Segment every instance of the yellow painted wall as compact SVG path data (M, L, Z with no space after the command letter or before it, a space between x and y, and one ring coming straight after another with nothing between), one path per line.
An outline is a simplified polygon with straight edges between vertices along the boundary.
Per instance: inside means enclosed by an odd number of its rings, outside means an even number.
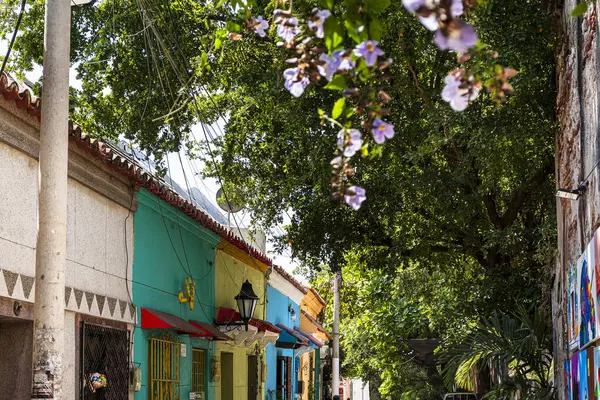
M241 286L245 279L249 280L252 284L254 291L260 298L255 311L254 318L266 319L264 314L265 306L265 280L264 273L244 263L221 249L217 249L215 260L215 306L231 308L237 310L237 305L235 301L235 296L239 294Z
M259 301L255 310L254 317L260 319L266 319L265 310L265 282L264 273L266 269L265 265L253 259L246 259L249 257L227 243L221 242L216 250L215 263L215 307L225 307L238 310L234 297L240 292L241 286L245 279L249 280L252 284L254 292L259 296ZM252 354L253 349L241 346L236 346L232 343L217 342L216 347L216 356L221 359L221 352L228 352L233 354L233 400L248 400L248 355ZM221 378L220 382L215 382L215 400L221 400ZM264 398L264 384L259 394L259 399ZM265 360L263 355L260 360Z
M323 305L311 290L309 290L304 296L301 303L301 309L308 313L311 316L316 319L323 309ZM310 353L305 353L301 358L301 362L300 366L301 370L300 374L300 378L304 383L304 391L302 396L302 400L310 400L308 388L310 379L310 369L315 366L310 364ZM311 334L316 338L323 341L328 340L327 336L318 330L316 326L306 317L302 314L300 317L300 328L304 331ZM313 358L313 365L316 359L316 354Z
M309 400L309 392L310 372L311 368L314 368L314 353L313 356L313 365L310 364L310 353L306 353L302 355L300 365L300 378L303 382L304 390L302 396L302 400ZM314 385L314 380L313 383Z
M301 303L301 309L305 311L315 319L320 314L324 307L323 305L312 292L310 289L304 296ZM305 331L311 334L316 338L323 341L328 341L327 335L319 331L315 325L307 318L303 315L301 315L300 320L300 328Z

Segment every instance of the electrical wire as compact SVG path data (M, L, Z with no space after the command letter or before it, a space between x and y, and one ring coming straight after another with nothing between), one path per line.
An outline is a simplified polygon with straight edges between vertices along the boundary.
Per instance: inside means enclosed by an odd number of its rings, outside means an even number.
M0 68L0 77L4 73L6 65L10 56L11 51L17 36L22 19L24 12L26 4L26 0L22 0L21 4L21 8L18 17L12 37L8 47L7 53Z

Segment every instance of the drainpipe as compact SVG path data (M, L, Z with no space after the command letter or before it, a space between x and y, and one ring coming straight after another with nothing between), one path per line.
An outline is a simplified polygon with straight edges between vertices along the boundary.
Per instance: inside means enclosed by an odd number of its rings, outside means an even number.
M43 101L41 117L39 167L38 226L36 252L36 266L33 351L33 374L32 399L62 399L62 390L64 343L64 311L67 208L68 127L71 0L47 0L45 7L44 49L43 72Z
M339 394L339 384L340 380L339 371L339 334L340 312L340 293L341 271L337 271L334 273L333 292L334 290L333 330L332 334L333 338L332 359L332 395L334 396Z

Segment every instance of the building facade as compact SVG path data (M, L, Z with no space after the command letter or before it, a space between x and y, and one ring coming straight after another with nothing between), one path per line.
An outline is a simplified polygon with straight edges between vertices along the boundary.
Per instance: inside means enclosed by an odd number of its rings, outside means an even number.
M219 377L216 387L215 400L262 400L266 375L263 351L268 343L277 340L280 330L265 321L266 311L266 296L265 275L269 269L270 260L262 255L242 251L227 241L222 241L217 248L215 257L216 273L216 293L215 304L217 312L216 322L222 332L230 336L231 341L218 343L216 349L216 356L219 368ZM259 298L254 313L254 317L247 328L242 325L235 298L240 293L242 285L247 281L251 284L254 292Z
M141 369L141 380L135 391L135 399L189 399L191 391L198 400L213 399L215 385L210 379L210 363L215 355L215 341L227 339L222 335L216 335L211 327L215 316L214 300L215 296L215 249L220 240L218 235L190 219L183 213L142 188L138 195L139 205L135 214L134 233L133 293L139 317L134 334L134 364Z
M552 307L553 311L555 381L559 399L580 399L588 388L590 396L594 396L594 387L599 387L600 351L598 318L600 265L600 193L599 188L600 130L598 109L600 105L598 94L600 59L600 42L598 38L598 3L590 3L588 10L583 16L575 18L569 14L579 2L572 0L565 0L557 11L557 22L561 28L560 45L557 50L557 119L560 125L556 137L555 160L557 189L578 189L582 182L586 189L581 194L570 199L557 197L558 254L553 279Z
M89 377L96 372L105 374L111 385L111 391L127 398L129 391L129 365L130 335L135 316L128 279L131 275L133 248L133 213L137 206L137 200L127 178L103 162L94 154L99 144L82 135L79 129L71 127L69 134L68 201L65 307L65 352L63 356L63 395L65 399L85 398L89 391ZM33 307L35 296L35 260L37 225L39 130L40 103L2 74L0 82L0 171L3 176L0 182L0 311L0 399L23 400L31 398L31 375L33 332Z
M268 373L265 390L265 400L293 399L298 392L298 382L299 360L295 355L299 340L288 332L293 332L295 327L299 326L300 305L305 289L293 278L278 267L274 267L269 277L267 288L267 320L283 330L277 343L268 345L266 349L266 361L268 368Z
M332 336L323 327L319 321L327 304L318 293L315 289L311 288L306 291L301 303L301 320L300 328L302 332L311 339L312 352L304 355L301 361L303 374L301 378L305 386L312 389L303 394L303 400L317 400L322 399L323 389L323 375L322 360L327 357L327 343L332 341Z

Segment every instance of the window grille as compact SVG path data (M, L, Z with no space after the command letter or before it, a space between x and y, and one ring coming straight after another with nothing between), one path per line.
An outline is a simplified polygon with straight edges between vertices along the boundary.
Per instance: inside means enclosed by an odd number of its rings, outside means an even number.
M196 392L196 400L205 400L206 398L206 354L204 350L198 349L193 349L192 354L192 392Z
M153 337L149 339L149 362L150 366L149 377L149 384L150 400L180 400L180 358L181 346L179 341L176 336L168 333L156 338Z
M130 334L128 330L109 327L82 322L81 333L81 363L80 367L81 399L86 400L127 400L129 393L129 362ZM90 379L95 372L106 376L107 386L93 391Z

